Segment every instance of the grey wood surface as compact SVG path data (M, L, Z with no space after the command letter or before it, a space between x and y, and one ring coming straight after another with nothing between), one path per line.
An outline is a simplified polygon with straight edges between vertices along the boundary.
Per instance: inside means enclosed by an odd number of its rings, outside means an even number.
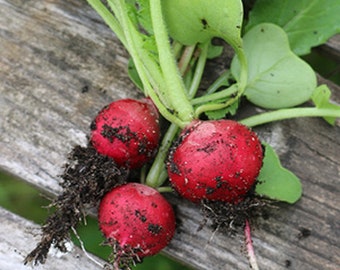
M138 93L126 74L127 55L113 34L102 22L95 12L82 0L0 0L0 168L30 183L45 192L55 196L60 192L58 175L69 151L77 144L85 144L89 131L89 125L98 110L113 100L126 97L137 97ZM261 126L255 129L263 139L277 150L284 165L296 173L302 180L304 190L302 199L294 205L283 204L269 211L267 219L260 219L253 232L254 244L260 269L327 269L332 270L339 269L340 261L339 221L340 211L339 207L340 147L340 123L332 128L319 118L300 118ZM176 235L171 243L163 252L195 269L249 269L245 254L242 234L231 237L218 232L214 233L211 227L207 226L197 231L203 219L198 206L174 196L168 197L176 207L179 221ZM0 244L0 256L7 253L9 260L17 255L16 250L20 250L27 241L32 242L36 227L31 230L27 226L21 227L7 224L26 222L1 210L0 238L8 244ZM340 103L340 88L330 83L334 101ZM66 261L53 259L55 267L66 265ZM329 47L340 50L339 42L336 38ZM302 229L310 230L310 237L300 237ZM13 237L8 235L9 228L19 232ZM0 269L5 269L6 262L0 258ZM57 269L46 265L37 269Z
M102 268L98 264L105 265L106 262L88 254L91 258L87 257L83 251L70 242L66 244L70 252L62 253L54 249L50 249L49 258L43 266L24 265L23 261L28 252L29 252L34 248L37 241L39 241L39 226L12 213L7 211L0 207L0 270L21 270L38 269L61 270L81 270L86 269L93 270ZM96 262L93 261L94 258Z

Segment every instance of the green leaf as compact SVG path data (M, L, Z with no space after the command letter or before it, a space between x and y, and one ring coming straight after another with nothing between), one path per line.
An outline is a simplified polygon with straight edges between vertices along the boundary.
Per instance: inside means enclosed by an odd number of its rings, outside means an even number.
M332 109L336 110L340 112L340 106L330 102L330 101L331 92L327 85L321 85L315 89L311 97L313 102L316 106L317 108L326 109ZM334 125L335 123L336 117L324 117L324 118L329 124Z
M208 60L209 59L213 59L220 56L222 54L224 47L222 46L215 45L209 44L207 55Z
M247 31L256 25L263 22L269 22L274 23L282 27L287 33L292 50L298 55L304 55L310 52L312 46L313 47L325 43L330 37L340 32L340 22L339 18L340 10L340 5L339 0L257 0L250 14L249 21L246 27L246 31Z
M126 0L126 6L128 11L128 15L131 21L135 27L138 31L138 34L142 37L141 42L142 43L137 45L144 48L151 58L152 57L155 62L158 62L158 55L156 43L153 33L152 23L151 18L149 2L148 0Z
M240 34L243 17L243 9L241 0L216 0L212 1L200 0L162 0L162 6L165 19L169 30L170 36L179 42L185 45L192 45L198 43L204 43L214 37L220 37L224 39L234 47L242 44Z
M231 116L235 115L239 106L239 104L238 102L234 102L232 105L222 109L217 110L207 111L205 113L210 120L216 120L220 119L225 118L227 114L231 115Z
M309 100L317 84L316 76L312 68L290 50L287 36L283 29L271 23L263 23L252 28L243 38L244 44L244 49L248 64L248 81L244 94L248 100L258 106L269 109L276 109L296 106ZM240 72L240 66L238 58L234 57L231 67L231 71L233 76L238 79Z
M137 18L139 23L145 31L146 30L149 34L153 34L152 24L150 10L149 0L137 0L133 2L135 2L135 6L137 6Z
M256 186L255 192L260 195L265 196L271 199L290 203L294 203L299 200L302 194L302 186L299 178L290 171L285 168L283 168L278 157L273 148L269 145L265 143L265 153L263 166L258 177L259 182Z
M126 7L128 15L130 19L134 26L138 27L139 24L137 16L138 10L137 12L136 5L136 1L132 0L126 0ZM111 4L112 6L112 3Z

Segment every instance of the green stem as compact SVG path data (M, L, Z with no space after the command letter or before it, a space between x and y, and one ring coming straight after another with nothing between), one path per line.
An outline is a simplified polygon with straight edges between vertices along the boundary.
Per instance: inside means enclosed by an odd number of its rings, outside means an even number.
M206 91L206 94L211 94L215 92L222 86L229 86L228 80L230 77L230 70L226 70L212 83Z
M340 113L338 110L326 109L321 109L313 107L314 108L294 108L282 109L274 111L267 112L249 117L239 121L241 123L247 126L252 127L263 124L271 122L276 121L293 118L304 117L333 117L340 118Z
M157 94L155 90L159 88L160 82L156 81L156 78L161 80L162 76L161 75L155 66L154 63L147 54L144 49L137 45L142 44L141 37L133 25L128 16L124 0L114 1L110 0L109 3L119 16L120 22L125 35L128 50L133 60L139 75L144 87L146 95L150 96L153 101L159 110L159 111L167 120L177 124L178 125L183 125L182 121L171 113L169 111L164 105L163 99L162 101ZM161 97L161 93L157 93L160 95Z
M191 82L190 89L189 87L188 93L189 99L192 99L196 94L198 90L199 85L201 81L204 70L206 64L208 52L209 44L210 40L209 42L204 43L201 49L200 53L196 66L193 78Z
M101 16L104 21L110 28L115 34L122 43L123 43L124 47L128 49L126 40L125 39L124 33L118 21L100 0L87 0L88 2L97 13Z
M174 116L173 117L167 108L173 109L165 94L164 88L164 81L158 63L150 55L149 51L144 48L142 44L144 43L144 35L138 31L131 21L128 15L128 12L124 3L118 0L108 0L108 4L116 16L122 26L125 36L128 36L129 41L126 47L130 54L133 60L144 87L145 95L151 97L163 116L170 121L174 121L179 124L181 121ZM157 94L157 98L152 98L156 96Z
M177 117L173 114L164 106L162 102L154 91L149 91L149 95L152 100L162 116L167 120L172 123L178 126L183 126L183 124L182 120Z
M117 19L121 26L126 42L125 46L132 58L136 67L137 71L143 69L144 71L140 76L142 81L149 81L152 86L157 90L162 81L162 77L160 71L155 62L149 55L147 51L140 45L143 44L143 37L141 33L139 33L129 18L127 9L124 2L119 0L108 0L108 4L114 13ZM148 95L148 93L145 94Z
M173 191L172 187L168 186L163 186L165 187L159 187L157 188L158 192L162 193L169 192L173 192Z
M171 124L166 133L162 141L161 146L155 159L151 167L147 176L146 181L147 185L155 187L159 187L164 183L167 178L167 174L165 166L165 159L167 158L168 152L173 140L175 137L179 129L177 125ZM204 67L206 62L207 55L208 43L207 46L204 45L197 64L196 66L194 78L191 82L191 86L189 91L189 95L195 95L197 88L202 76ZM183 73L186 70L182 70Z
M193 118L193 108L188 99L184 85L183 81L181 78L175 59L171 50L169 39L162 14L161 5L161 0L150 0L150 9L153 28L154 33L158 50L160 64L162 72L165 82L167 88L166 95L169 99L178 116L183 122L182 127L188 124Z
M222 37L233 47L233 48L237 56L240 63L240 72L238 81L239 89L238 97L241 97L243 94L247 85L248 79L248 67L247 60L244 49L243 48L243 41L241 37L239 39L235 40L230 40L227 35Z
M189 69L187 73L186 71L186 74L182 77L183 79L184 84L186 88L186 89L190 89L189 88L191 85L193 77L193 73L191 69L190 70Z
M180 74L184 75L192 58L194 52L196 48L196 43L195 45L187 46L186 46L178 63L178 69Z
M238 97L241 97L243 94L247 85L248 79L248 68L246 56L242 46L236 46L236 45L233 47L236 53L240 63L240 69L241 67L239 80L238 82L239 86L239 90Z
M233 85L224 91L226 91L226 93L235 93L236 91L237 93L237 95L232 98L228 99L226 102L222 103L204 104L196 108L195 113L195 117L197 117L197 118L203 113L209 111L213 111L222 109L230 106L236 102L238 102L240 97L240 92L238 92L237 91L241 88L238 87L238 83ZM219 93L213 93L215 94L210 94L212 95L216 95Z
M169 149L179 129L177 125L173 124L172 123L169 127L162 140L161 145L150 169L146 178L146 184L152 187L158 187L162 185L166 179L166 177L160 177L162 173L165 169L165 161L167 157Z
M192 105L196 105L204 103L204 104L210 102L228 97L236 93L238 89L238 88L237 84L233 84L233 85L226 89L207 95L206 95L193 99L191 102Z
M173 41L172 45L173 51L173 52L175 59L178 59L180 56L182 49L184 46L184 45L176 41Z
M242 96L245 90L247 84L248 74L248 69L246 57L242 45L242 40L239 40L239 41L235 43L229 42L229 43L233 48L239 59L240 64L241 68L240 75L238 82L232 86L230 87L236 86L238 87L237 94L232 98L228 100L224 103L210 104L204 104L196 108L194 116L198 119L199 115L207 111L212 111L222 109L227 107L230 106L236 102L240 101L239 100ZM223 38L228 42L228 38L227 37Z
M145 184L146 174L146 167L145 165L141 168L140 177L140 182L143 184Z

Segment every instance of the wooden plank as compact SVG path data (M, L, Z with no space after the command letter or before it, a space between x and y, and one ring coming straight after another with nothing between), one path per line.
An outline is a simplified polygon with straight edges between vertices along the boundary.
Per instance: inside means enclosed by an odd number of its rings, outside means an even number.
M321 50L328 54L329 57L335 61L340 61L340 53L339 49L340 45L340 34L338 34L329 39L327 43L321 46L320 45L320 50Z
M139 96L126 75L127 55L110 31L91 8L83 1L72 0L68 1L46 0L25 1L21 0L0 0L0 149L0 168L6 170L43 190L54 195L60 192L58 175L67 154L75 144L85 144L89 131L89 123L99 109L114 99ZM330 127L320 119L294 119L255 128L262 138L276 148L284 165L296 173L303 180L304 196L295 206L284 205L268 211L268 218L259 220L254 233L254 243L261 269L337 269L340 264L339 225L338 219L340 212L338 180L340 175L340 124ZM172 195L169 200L176 205L179 222L176 235L165 253L197 269L247 269L247 260L242 249L243 235L231 237L218 232L214 233L209 225L197 232L203 219L198 206ZM340 102L340 88L331 84L335 101ZM304 238L300 237L302 228L310 230L311 236ZM61 260L54 263L64 265Z
M28 252L35 247L35 243L39 240L39 226L12 213L0 207L0 269L14 269L19 270L38 269L42 269L41 267L34 267L30 265L24 265L23 261ZM43 269L55 270L73 270L77 269L81 270L86 269L96 270L102 268L92 260L85 256L84 252L70 242L68 244L70 251L66 253L61 253L60 251L50 250L49 258L45 264ZM95 260L103 266L105 262L91 255L91 258Z

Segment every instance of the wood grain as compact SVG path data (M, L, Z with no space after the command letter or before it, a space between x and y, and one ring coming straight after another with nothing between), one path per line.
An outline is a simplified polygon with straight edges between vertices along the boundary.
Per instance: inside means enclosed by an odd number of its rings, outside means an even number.
M127 97L137 97L138 93L128 78L126 70L127 54L113 34L102 22L95 12L84 1L76 0L63 1L53 0L0 0L0 168L7 171L53 196L60 192L58 175L69 151L77 144L85 144L89 133L89 124L97 111L112 100ZM284 166L295 172L302 180L304 191L302 199L293 206L284 204L268 211L266 219L260 219L254 228L254 244L260 269L321 269L336 270L340 264L339 222L340 210L339 198L340 156L340 123L332 128L321 119L311 118L300 118L262 126L255 129L263 139L277 150ZM243 235L228 236L215 231L208 225L197 231L203 219L198 206L172 195L168 198L176 206L179 223L175 237L164 253L196 269L248 269L247 258L243 252ZM340 102L340 88L330 83L335 101ZM301 232L305 229L310 231L310 236L301 238ZM209 65L209 74L219 73ZM6 213L1 220L10 220L10 214ZM5 250L14 256L14 248ZM53 261L57 264L64 265L64 261ZM0 254L4 252L4 248L0 248ZM2 238L5 231L0 231Z
M35 243L39 240L39 226L12 213L7 211L0 207L0 265L1 269L6 270L14 269L17 270L41 269L41 267L37 268L30 265L24 265L23 261L28 252L29 252L35 247ZM100 266L87 257L85 255L83 251L75 246L72 242L68 242L69 253L62 253L56 250L50 250L49 258L44 266L44 269L55 270L78 270L89 269L91 270L100 269ZM100 264L105 265L105 261L99 259L91 255L91 258L96 260Z

